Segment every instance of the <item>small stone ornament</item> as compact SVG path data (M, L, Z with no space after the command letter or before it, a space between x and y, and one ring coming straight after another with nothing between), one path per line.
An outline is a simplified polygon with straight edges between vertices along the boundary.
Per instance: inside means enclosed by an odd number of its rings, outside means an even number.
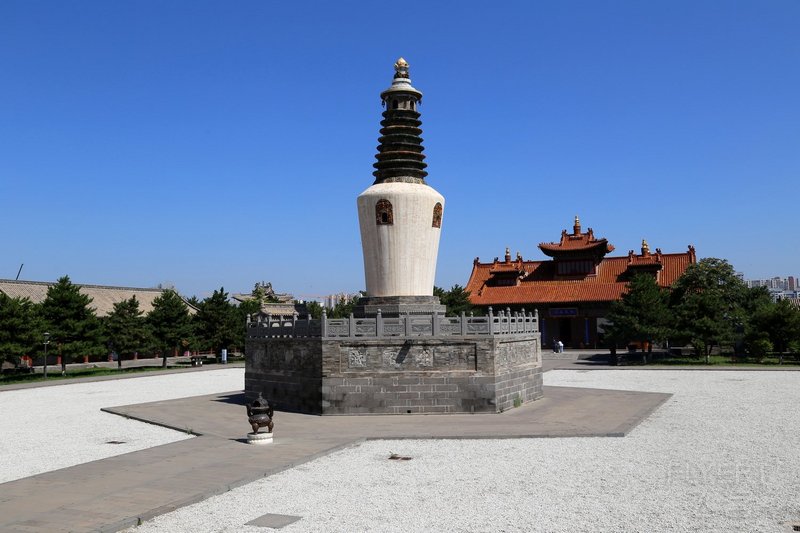
M248 434L248 443L253 444L267 444L272 442L272 433L274 425L272 418L274 413L273 407L262 396L260 392L258 398L246 406L247 408L248 420L254 432ZM259 433L259 428L266 427L269 432L263 433Z

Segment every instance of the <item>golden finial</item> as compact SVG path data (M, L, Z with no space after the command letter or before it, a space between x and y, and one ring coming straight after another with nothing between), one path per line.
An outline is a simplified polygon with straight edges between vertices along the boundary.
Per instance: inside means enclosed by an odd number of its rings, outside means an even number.
M579 235L581 232L581 226L579 218L577 214L575 217L573 231L574 229L574 235Z
M642 239L642 255L647 255L650 253L649 246L646 240L644 239Z
M408 68L409 64L407 62L404 58L400 57L395 63L394 66L397 71L398 71L403 68Z

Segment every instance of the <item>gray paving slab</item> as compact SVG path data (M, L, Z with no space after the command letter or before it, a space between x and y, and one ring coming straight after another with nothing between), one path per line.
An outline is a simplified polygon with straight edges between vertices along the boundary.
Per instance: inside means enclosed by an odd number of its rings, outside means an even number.
M288 515L274 514L268 513L251 521L246 523L245 525L262 527L277 529L284 527L301 519L303 517Z
M246 445L246 433L250 431L241 391L109 408L110 412L194 433L199 437L50 472L0 485L0 531L116 531L286 469L367 439L444 438L605 437L624 436L668 398L669 394L562 387L545 387L543 399L500 414L462 415L379 415L324 417L277 411L274 443L264 446Z

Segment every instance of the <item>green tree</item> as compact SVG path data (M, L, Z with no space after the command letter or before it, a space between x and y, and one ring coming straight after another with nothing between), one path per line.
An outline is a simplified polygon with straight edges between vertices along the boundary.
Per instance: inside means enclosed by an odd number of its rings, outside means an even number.
M713 346L725 343L733 343L736 331L736 324L745 322L744 303L748 293L746 286L735 274L733 267L725 260L714 258L707 258L689 266L682 276L673 285L670 304L675 316L675 328L677 335L691 343L698 355L704 355L707 363Z
M742 305L745 314L745 318L749 318L758 310L764 307L768 307L774 303L771 295L766 287L754 287L745 289L745 296Z
M66 373L67 360L74 360L80 356L101 355L104 351L99 334L99 322L89 305L93 300L80 292L80 287L72 283L67 275L58 280L56 284L48 287L46 298L41 305L41 311L44 322L44 326L50 334L52 341L56 346L62 362L62 374Z
M167 367L167 358L171 352L177 351L191 343L192 331L192 326L187 306L179 294L172 289L166 289L153 302L153 309L148 313L146 320L151 329L153 339L162 356L162 366Z
M668 304L669 293L658 285L653 275L641 273L636 275L631 279L626 292L619 301L613 303L607 319L612 323L604 328L608 337L615 342L637 341L648 346L647 353L644 357L646 363L652 351L652 343L666 340L670 332L671 314Z
M347 318L353 311L355 307L358 304L359 298L355 297L348 302L340 301L327 313L327 318Z
M28 298L11 298L0 291L0 364L5 361L10 361L16 366L19 362L21 356L35 352L42 342L41 330L37 308Z
M261 305L256 299L251 299L239 303L239 305L235 307L237 334L234 344L235 346L244 348L246 341L246 327L248 315L249 316L256 318L261 309Z
M243 339L245 324L235 306L230 303L224 288L220 288L209 297L200 302L197 313L194 317L195 333L202 345L211 349L218 355L223 348L228 348Z
M773 349L773 345L769 338L769 335L763 332L751 331L746 337L745 342L749 353L755 358L756 362L761 363L766 355L768 355Z
M138 301L134 295L130 299L115 303L112 311L104 321L104 330L111 349L117 354L118 368L122 368L122 362L123 356L131 356L145 349L149 340L149 331Z
M306 302L306 308L308 311L310 318L319 320L321 317L323 309L322 305L317 301L312 300Z
M469 299L470 293L456 283L447 291L439 287L434 286L433 295L439 297L440 302L447 307L446 316L460 316L462 312L468 315L472 313L478 314L478 308L472 305Z
M773 349L779 353L780 362L782 365L784 355L794 341L800 340L800 311L787 300L780 300L776 302L769 301L769 303L761 305L753 312L749 320L748 337L752 347L754 339L766 337L770 342Z

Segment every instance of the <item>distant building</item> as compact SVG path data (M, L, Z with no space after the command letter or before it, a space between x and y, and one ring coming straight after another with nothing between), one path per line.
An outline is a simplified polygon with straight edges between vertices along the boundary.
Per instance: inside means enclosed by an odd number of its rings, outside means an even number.
M90 306L97 316L106 316L112 312L114 304L127 300L135 295L139 304L139 308L145 315L153 309L153 301L167 289L159 288L134 288L74 283L79 287L80 292L92 299ZM0 279L0 292L12 298L19 297L28 298L35 303L40 303L45 300L48 288L56 283L54 282L25 281ZM196 309L187 303L190 313L194 314Z
M349 303L355 299L359 298L363 295L361 293L351 294L346 293L342 292L343 293L332 294L325 296L323 300L323 306L329 309L333 309L337 305L341 303L345 304Z
M791 293L795 293L799 289L797 279L793 276L788 276L788 278L784 278L778 276L767 279L745 279L744 282L747 287L751 288L766 287L774 300L785 299L792 299ZM782 293L788 293L788 296Z
M267 316L286 318L290 318L294 316L308 316L307 304L296 302L293 295L288 293L276 293L273 288L271 282L266 282L262 281L256 283L252 292L248 294L244 293L236 293L231 295L233 299L239 302L244 302L258 298L261 302L261 307L260 314Z
M563 230L558 243L540 243L539 249L553 260L541 261L525 261L518 252L515 260L507 249L503 262L496 258L490 263L482 263L476 257L467 287L472 304L484 307L493 307L494 313L507 309L531 311L536 308L540 314L540 328L543 346L551 346L557 339L572 348L602 346L603 325L611 304L623 295L632 276L637 273L647 273L653 275L661 287L669 287L681 276L689 265L696 263L696 254L693 245L684 253L663 254L659 248L653 254L644 240L639 255L630 250L627 256L605 257L615 249L605 238L596 238L592 229L582 233L580 222L576 216L572 233Z

